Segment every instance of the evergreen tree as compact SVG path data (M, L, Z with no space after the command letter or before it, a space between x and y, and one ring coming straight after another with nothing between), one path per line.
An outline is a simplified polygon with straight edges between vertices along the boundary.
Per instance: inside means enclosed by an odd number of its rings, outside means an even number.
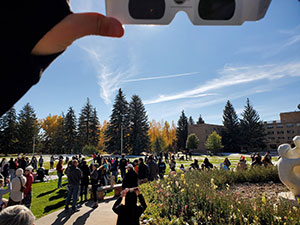
M240 148L240 126L238 117L233 106L230 102L229 100L228 100L223 111L223 122L224 128L222 131L222 142L224 146L225 151L235 152L239 150Z
M65 149L66 153L70 154L72 153L76 153L77 133L77 123L75 113L72 107L71 106L68 110L68 111L64 120L64 131L65 145Z
M129 125L128 106L128 102L127 102L123 93L121 89L119 89L118 93L115 99L112 112L110 119L109 125L105 132L105 136L107 140L105 143L106 148L109 153L121 153L121 132L122 134L123 145L122 153L124 152L128 152L129 148L128 143L129 131L128 129Z
M150 143L150 141L148 133L149 127L148 118L146 113L145 108L139 96L135 95L133 95L131 101L129 105L129 119L130 123L129 136L129 144L131 151L132 154L136 155L140 154L140 153L148 150Z
M152 151L156 153L160 153L163 152L164 148L165 150L165 143L162 137L160 136L158 136L155 140L153 145L152 146Z
M265 133L262 120L261 122L260 120L260 116L250 103L249 99L247 97L247 100L244 111L243 110L242 117L244 117L240 120L241 128L241 135L242 139L241 141L243 146L248 148L246 149L250 150L254 150L261 149L265 147L264 140L265 142Z
M3 154L7 155L8 153L12 153L16 152L16 144L18 140L17 137L17 129L16 112L14 108L11 108L9 111L0 118L0 152Z
M86 145L97 146L99 138L99 133L98 129L99 123L99 118L98 120L96 109L93 109L93 108L88 97L86 105L82 108L79 119L78 132L78 143L80 151L81 153L81 149Z
M200 113L197 123L198 124L204 124L205 122L202 117Z
M177 124L176 134L177 140L177 145L179 150L184 150L186 146L186 144L188 133L188 120L183 110Z
M191 115L189 118L188 124L190 125L194 125L195 123Z
M18 141L19 139L18 146L18 153L28 153L32 152L33 148L33 140L37 141L38 140L39 128L38 122L34 110L30 105L31 104L27 103L20 112L18 116Z

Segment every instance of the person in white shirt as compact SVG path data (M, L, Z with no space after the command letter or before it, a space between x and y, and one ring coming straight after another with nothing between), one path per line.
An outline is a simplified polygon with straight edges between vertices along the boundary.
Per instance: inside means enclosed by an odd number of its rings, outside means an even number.
M20 204L24 197L24 193L25 189L23 189L23 192L21 186L25 186L26 182L26 177L23 176L23 169L20 168L16 170L16 176L11 182L11 190L9 199L8 206L11 206Z

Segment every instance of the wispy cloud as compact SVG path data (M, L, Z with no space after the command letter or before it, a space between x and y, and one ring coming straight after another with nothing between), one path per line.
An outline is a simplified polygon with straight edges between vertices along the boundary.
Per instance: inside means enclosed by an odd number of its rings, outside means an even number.
M167 79L181 77L195 75L200 73L198 72L192 72L188 73L182 73L170 75L162 76L156 76L141 78L131 79L121 81L125 83L130 82L147 81L152 80Z
M95 68L97 75L98 80L98 84L100 88L100 96L106 104L111 104L114 95L117 90L122 86L122 82L124 79L128 79L132 76L138 73L138 68L137 63L134 62L135 58L134 56L130 56L131 53L128 54L128 58L129 62L125 64L119 63L117 62L121 60L117 58L112 58L112 54L106 53L108 52L103 52L104 47L101 50L93 47L89 47L82 45L78 46L85 51L88 55L90 60Z
M245 66L242 67L226 66L218 72L220 76L212 80L206 82L205 84L190 90L170 95L161 95L156 98L144 101L145 104L152 104L194 97L195 96L202 96L212 95L208 92L215 92L218 90L228 88L232 88L233 86L251 83L257 81L267 80L271 81L285 77L300 76L300 62L291 63L278 65L273 64L267 65ZM259 92L260 90L256 90Z

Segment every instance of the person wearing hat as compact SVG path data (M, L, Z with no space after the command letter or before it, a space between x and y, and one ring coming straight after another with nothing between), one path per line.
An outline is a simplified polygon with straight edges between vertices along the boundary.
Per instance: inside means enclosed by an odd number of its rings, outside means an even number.
M24 198L22 202L28 209L30 209L32 200L32 184L34 180L32 173L33 167L31 166L29 166L25 168L25 172L26 182L25 184L26 188L24 192Z
M16 171L16 177L12 180L11 185L11 190L9 199L8 204L8 206L11 206L21 204L22 201L24 197L24 191L23 187L25 186L26 182L26 177L23 176L23 169L19 168Z
M135 171L134 172L134 168L132 164L129 164L126 166L127 172L124 177L122 184L122 188L124 189L126 188L130 188L137 187L138 185L138 177Z

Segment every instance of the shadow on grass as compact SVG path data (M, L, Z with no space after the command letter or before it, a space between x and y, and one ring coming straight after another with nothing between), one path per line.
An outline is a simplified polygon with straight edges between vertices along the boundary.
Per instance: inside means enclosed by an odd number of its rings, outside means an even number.
M49 201L50 201L62 198L66 198L67 196L67 190L65 189L60 189L55 196L51 196L49 199Z
M55 210L64 206L65 206L65 199L62 200L53 205L46 206L44 209L44 213L47 213L53 210Z
M57 190L55 189L57 188L54 189L44 193L39 194L37 197L38 198L39 198L52 193Z

